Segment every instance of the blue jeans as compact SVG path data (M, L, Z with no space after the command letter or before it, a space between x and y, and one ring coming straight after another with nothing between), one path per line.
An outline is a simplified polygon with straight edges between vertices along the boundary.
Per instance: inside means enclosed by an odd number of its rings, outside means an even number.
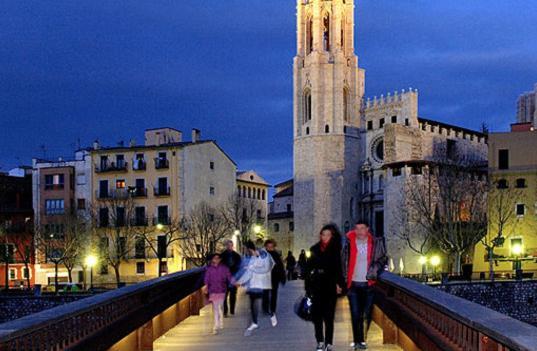
M353 336L355 344L365 342L365 334L366 334L372 319L372 311L374 295L373 290L368 284L367 282L362 283L360 282L352 282L348 295L352 321ZM364 333L364 322L368 322Z

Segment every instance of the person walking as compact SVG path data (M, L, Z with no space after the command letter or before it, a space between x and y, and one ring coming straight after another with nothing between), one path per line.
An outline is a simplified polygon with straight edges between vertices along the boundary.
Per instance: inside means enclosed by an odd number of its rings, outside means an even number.
M223 264L227 266L234 277L241 267L241 257L234 249L234 244L232 240L228 240L224 242L225 250L221 254ZM235 315L235 310L237 295L237 287L233 285L229 285L225 296L223 308L224 318L227 318L228 314L228 310L231 315ZM229 309L228 306L228 300L229 302Z
M247 266L245 267L245 271L239 279L238 284L246 287L246 292L250 299L251 324L246 330L244 334L246 336L250 336L252 332L259 328L258 321L259 307L259 303L263 296L263 291L272 288L271 283L271 272L274 266L274 262L270 254L263 249L257 249L252 241L248 241L245 246L250 256Z
M321 228L319 242L310 248L311 254L306 263L305 272L305 282L306 294L312 299L312 314L315 331L315 336L317 343L316 351L328 351L333 350L334 323L337 295L342 293L345 283L341 262L341 236L335 224L328 224Z
M356 223L355 228L347 233L346 240L343 252L344 271L347 282L348 296L351 314L353 337L353 344L350 345L356 350L362 350L367 349L366 337L372 318L372 309L374 297L372 287L380 274L383 272L387 263L386 248L383 238L378 238L373 236L367 223L362 221Z
M290 281L295 279L294 277L296 265L296 260L294 256L293 255L292 251L288 251L288 254L285 260L286 262L287 280Z
M304 279L304 272L307 260L307 256L305 251L306 250L302 249L299 255L298 265L299 269L299 275L301 279Z
M212 305L214 321L213 328L213 334L218 334L219 330L223 329L223 325L222 310L225 296L228 285L233 284L234 280L228 267L222 264L220 254L214 254L211 259L210 263L206 270L204 278L205 287L204 288L206 293L208 293L209 299Z
M265 290L263 297L263 309L265 313L271 316L271 323L274 328L278 324L276 313L278 294L279 286L280 284L285 285L286 281L286 274L284 264L281 255L276 250L277 244L275 240L269 239L264 242L265 249L271 256L275 264L271 272L271 290Z

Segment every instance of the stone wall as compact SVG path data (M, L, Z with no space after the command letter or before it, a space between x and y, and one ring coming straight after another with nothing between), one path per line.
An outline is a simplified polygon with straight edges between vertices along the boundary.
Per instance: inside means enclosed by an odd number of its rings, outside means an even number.
M71 302L77 301L91 295L70 295L68 296L43 296L39 297L35 296L19 296L13 297L9 296L0 297L0 323L4 323L13 320L48 309Z
M438 286L439 289L451 294L479 304L527 323L537 326L537 279L530 281L481 282L461 283L449 283L445 285Z

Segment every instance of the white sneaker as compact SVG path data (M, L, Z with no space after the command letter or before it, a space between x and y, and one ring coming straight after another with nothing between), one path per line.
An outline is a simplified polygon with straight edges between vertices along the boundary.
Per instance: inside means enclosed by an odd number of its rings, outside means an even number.
M218 328L214 327L216 328L213 328L212 333L212 335L218 335Z
M272 315L270 319L271 319L271 321L272 327L276 327L278 323L278 321L275 314L273 315Z
M244 336L250 336L254 330L258 329L259 328L258 324L252 323L245 331Z
M317 346L316 351L325 351L325 346L323 342L321 342L317 344Z

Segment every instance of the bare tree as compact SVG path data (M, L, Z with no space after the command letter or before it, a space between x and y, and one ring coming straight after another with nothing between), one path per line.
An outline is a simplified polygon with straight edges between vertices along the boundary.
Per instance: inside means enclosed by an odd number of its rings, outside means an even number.
M35 241L33 224L29 220L29 222L24 223L24 231L23 235L14 235L10 238L10 242L12 242L15 248L15 255L19 261L23 263L27 273L25 278L27 283L27 287L29 290L31 286L30 275L30 264L31 264L35 254Z
M233 231L238 230L240 233L241 243L243 244L250 240L252 231L258 220L258 207L255 199L243 197L237 192L229 197L226 205L222 207L221 215L223 219Z
M53 263L55 272L55 290L58 294L58 280L59 266L64 265L68 272L69 282L72 282L72 271L74 264L79 258L81 252L84 246L84 230L80 230L85 223L75 214L66 214L52 224L43 224L36 226L35 241L36 249L43 263Z
M133 221L135 209L133 200L130 193L125 189L119 189L111 193L110 197L98 200L98 204L91 209L91 214L97 238L100 258L105 264L111 266L114 270L116 283L119 288L121 285L121 281L120 268L122 264L129 261L133 252L137 234L136 228L133 225Z
M193 209L188 216L183 219L182 224L182 236L180 242L181 249L185 257L191 261L194 265L199 267L204 265L209 254L221 249L223 239L227 237L234 229L222 214L224 210L212 207L203 201Z
M517 224L515 205L522 196L522 190L509 186L506 179L492 179L489 187L488 196L488 203L489 219L488 234L481 239L481 242L485 247L489 264L489 279L494 281L494 263L496 256L494 253L495 248L503 245L506 238L513 234Z
M4 280L5 278L5 284L4 288L6 291L9 290L9 266L13 259L13 253L11 249L10 251L10 246L8 234L9 226L7 222L0 224L0 239L3 243L0 246L0 260L4 265L5 275Z
M442 158L424 167L418 181L414 180L405 185L406 204L407 220L416 223L420 230L415 233L408 232L406 227L402 227L402 236L415 252L421 253L436 246L451 258L453 264L452 268L455 273L460 273L463 254L473 247L485 236L487 225L487 211L486 200L487 182L484 170L479 162L468 160Z
M137 229L137 240L142 240L147 244L149 249L158 260L158 277L162 276L163 272L162 270L164 257L166 259L170 248L173 248L174 244L177 243L183 239L182 229L184 228L184 222L176 219L171 219L167 225L162 225L161 230L155 226L150 227L146 226L142 226ZM159 237L165 239L159 243Z

